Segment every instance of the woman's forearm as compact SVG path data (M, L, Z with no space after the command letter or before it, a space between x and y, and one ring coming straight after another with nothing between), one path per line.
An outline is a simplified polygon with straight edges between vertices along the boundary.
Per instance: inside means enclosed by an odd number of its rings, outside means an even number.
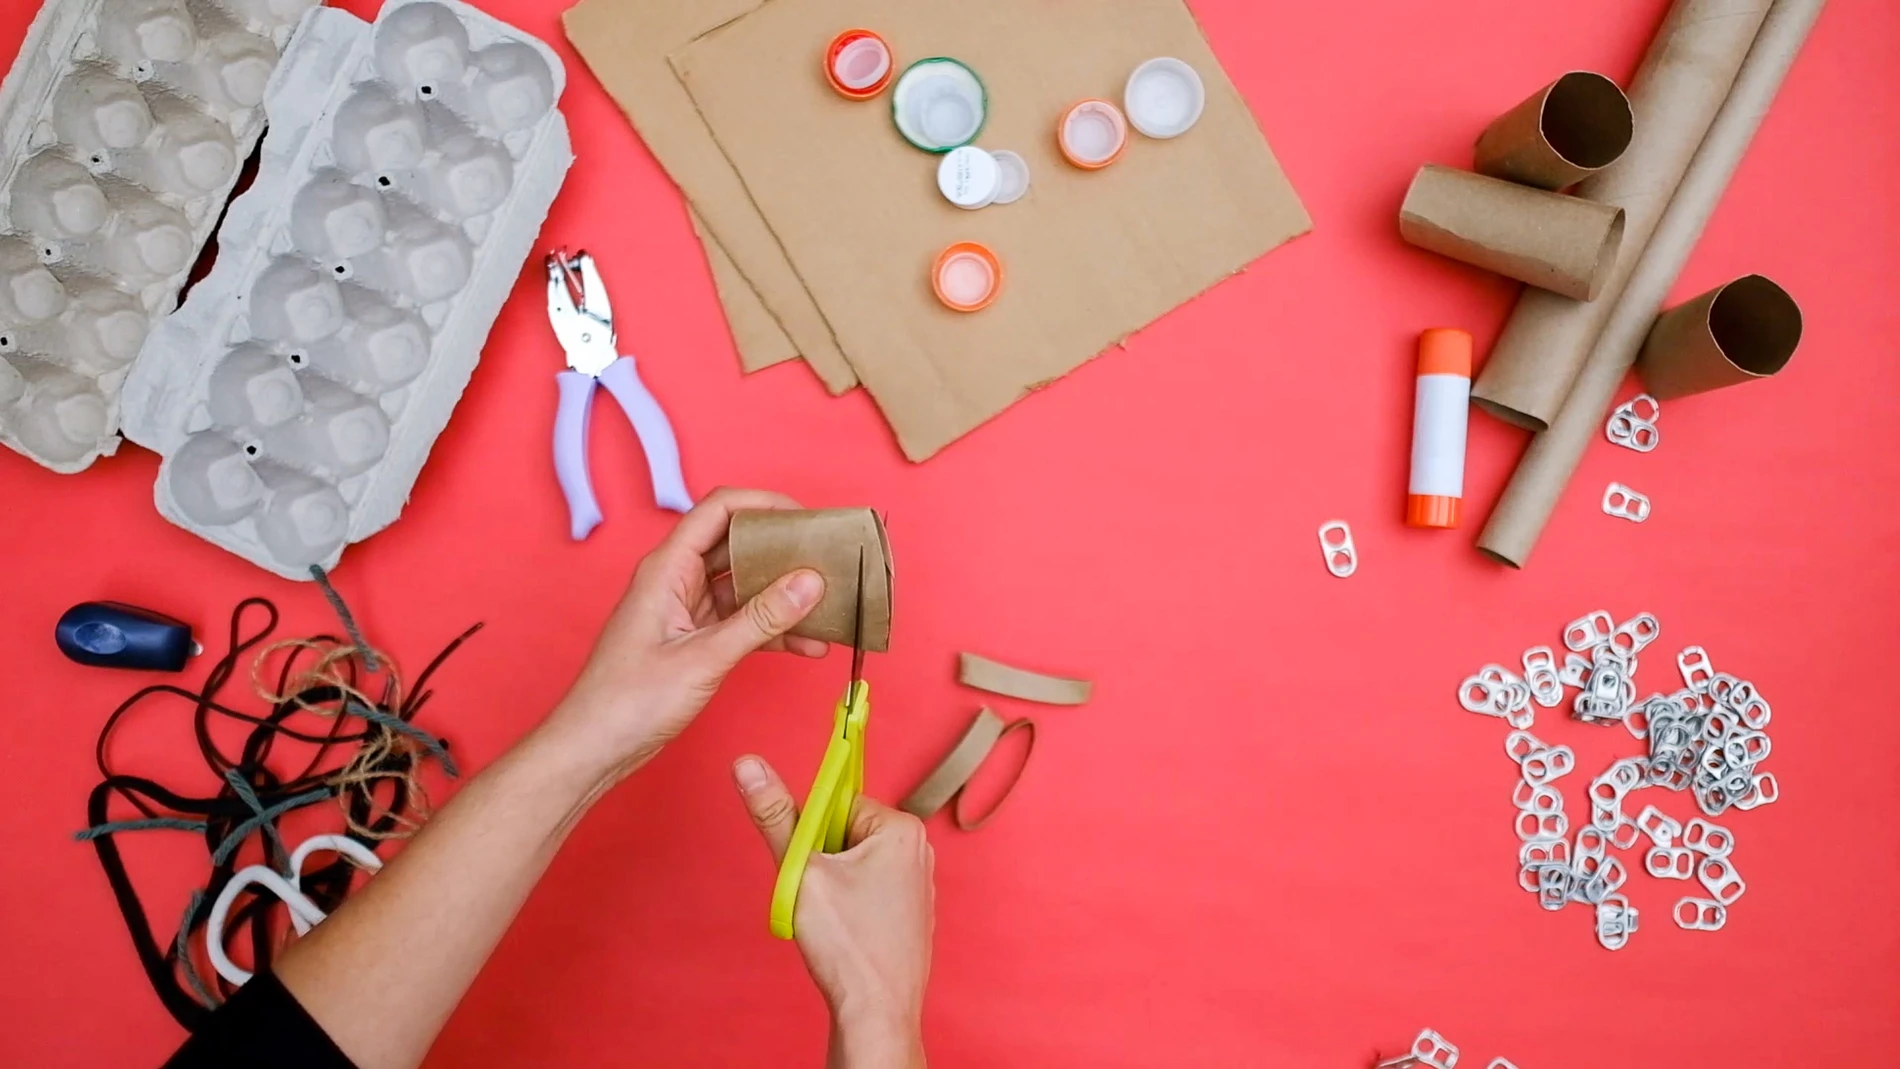
M368 882L325 922L286 950L277 963L276 974L304 1008L361 1069L403 1069L418 1065L575 823L623 771L604 767L598 757L546 727L533 732L465 786L377 876Z

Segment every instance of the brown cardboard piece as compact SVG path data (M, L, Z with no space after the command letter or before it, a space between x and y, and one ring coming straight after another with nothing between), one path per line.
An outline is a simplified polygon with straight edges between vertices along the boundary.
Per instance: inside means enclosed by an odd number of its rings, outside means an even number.
M1647 391L1659 400L1670 400L1772 376L1786 366L1798 347L1802 332L1802 315L1795 301L1780 286L1762 275L1750 274L1711 291L1663 315L1654 326L1636 367Z
M1632 139L1634 117L1628 100L1612 80L1594 72L1570 71L1491 123L1476 144L1474 170L1481 174L1552 191L1566 188L1613 164L1627 149Z
M803 355L832 393L843 393L857 381L822 316L727 160L707 130L667 62L667 55L702 34L758 7L762 0L585 0L562 16L567 36L676 183L717 242L707 248L745 367L765 366L789 344ZM722 250L753 290L774 324L768 329L738 291L734 276L719 265Z
M1623 209L1437 165L1427 165L1418 172L1401 207L1399 226L1402 239L1413 245L1580 301L1595 298L1614 266L1624 231Z
M1824 0L1775 0L1726 98L1595 343L1568 399L1547 430L1537 435L1521 459L1481 535L1477 548L1493 560L1523 568L1589 444L1600 439L1607 413L1656 320L1656 314L1677 279L1823 6Z
M1532 430L1544 430L1563 406L1596 341L1717 112L1726 99L1771 0L1676 0L1632 81L1629 96L1635 117L1634 139L1628 152L1615 164L1579 185L1577 196L1626 209L1626 234L1617 265L1597 301L1579 302L1536 288L1524 291L1473 387L1473 403L1498 418Z
M723 248L705 227L697 212L689 209L692 224L707 255L716 290L721 302L744 371L748 373L798 358L798 350Z
M906 456L919 461L1310 227L1311 223L1251 115L1181 0L1100 0L1087 8L1001 0L774 0L674 54L674 67L894 430ZM1030 194L1018 203L969 213L948 204L935 189L938 158L909 147L894 130L888 100L852 103L829 90L816 58L840 27L872 26L903 55L951 55L969 64L986 83L991 109L980 144L1022 154L1034 178ZM1206 83L1206 108L1198 127L1172 142L1136 138L1123 159L1101 172L1085 173L1062 162L1053 136L1057 118L1073 101L1092 96L1119 99L1128 76L1142 61L1166 54L1192 65ZM927 270L944 247L965 240L983 242L1001 258L1008 280L997 302L981 312L960 315L935 302Z
M814 569L824 577L827 587L822 601L791 634L850 646L856 637L860 560L863 568L863 649L872 652L888 651L893 613L893 565L884 524L871 509L811 510L750 510L733 513L728 536L735 596L744 604L781 577L799 569Z
M1007 728L1007 724L987 707L978 712L963 736L932 772L899 803L899 808L923 820L929 820L956 796L982 765Z
M959 681L962 685L1002 696L1051 705L1078 706L1089 701L1093 685L1086 681L1050 676L1010 666L967 652L959 654Z

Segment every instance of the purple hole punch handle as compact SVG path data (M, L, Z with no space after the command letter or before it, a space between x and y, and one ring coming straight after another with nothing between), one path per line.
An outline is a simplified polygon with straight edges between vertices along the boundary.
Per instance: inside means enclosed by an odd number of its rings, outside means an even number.
M656 503L662 508L682 514L690 510L694 503L686 488L682 473L679 446L670 421L638 375L634 359L623 356L610 365L598 379L618 401L635 430L646 456Z
M569 507L572 539L583 542L602 521L603 516L595 496L588 468L587 435L597 382L593 377L573 370L565 370L557 374L559 405L554 425L554 457L557 476Z

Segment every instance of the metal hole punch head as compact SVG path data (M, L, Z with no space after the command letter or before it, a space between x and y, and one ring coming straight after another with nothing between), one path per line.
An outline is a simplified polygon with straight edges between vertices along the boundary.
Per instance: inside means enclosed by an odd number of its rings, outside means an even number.
M569 507L572 538L582 542L604 519L592 487L587 440L596 388L605 386L633 425L644 452L657 505L682 514L694 505L684 483L677 439L668 417L638 374L635 358L619 353L613 309L593 257L585 251L570 254L565 248L555 250L546 259L548 316L554 332L566 354L568 368L558 373L559 399L553 443L556 473Z
M868 684L863 679L864 646L863 642L865 559L860 548L856 616L850 679L843 697L834 710L834 728L779 870L770 907L770 929L777 938L788 940L795 938L794 919L798 894L813 852L833 854L845 851L852 810L864 784L864 738L869 712Z

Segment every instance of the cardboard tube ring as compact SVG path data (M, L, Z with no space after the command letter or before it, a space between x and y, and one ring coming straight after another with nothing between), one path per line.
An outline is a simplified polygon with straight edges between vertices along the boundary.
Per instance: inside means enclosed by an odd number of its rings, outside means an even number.
M994 694L1049 705L1078 706L1088 702L1093 685L1086 681L1049 676L1005 665L965 651L959 655L959 681L962 685Z
M1592 300L1602 291L1617 263L1625 227L1623 209L1436 165L1427 165L1419 171L1407 193L1400 214L1400 233L1408 243L1576 300Z
M751 510L734 512L728 534L734 592L741 605L785 575L805 567L821 573L827 586L822 601L791 634L851 646L856 636L860 559L864 578L864 650L872 652L888 651L893 613L893 565L887 535L881 518L871 509L807 510Z
M1793 298L1781 287L1764 276L1751 274L1715 289L1663 315L1653 327L1638 362L1638 372L1650 393L1659 400L1673 399L1772 376L1786 366L1798 348L1803 328L1802 313Z
M1474 169L1481 174L1549 190L1564 189L1615 163L1631 145L1635 118L1629 100L1610 78L1593 72L1569 71L1493 122L1477 140Z
M990 823L996 816L1019 783L1032 755L1036 736L1036 725L1032 719L1022 718L1010 723L1003 728L996 740L999 744L1003 738L1020 729L1027 731L1028 735L1023 757L994 803L979 818L972 820L965 816L964 807L965 791L968 785L967 780L957 791L952 801L952 820L956 827L962 832L975 832Z

